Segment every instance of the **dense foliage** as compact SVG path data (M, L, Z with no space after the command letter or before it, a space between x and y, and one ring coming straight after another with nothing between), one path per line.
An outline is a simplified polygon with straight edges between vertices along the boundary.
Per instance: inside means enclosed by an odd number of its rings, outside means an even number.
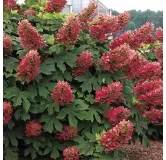
M87 8L77 15L72 14L68 15L63 15L59 13L65 5L65 1L56 1L48 0L47 2L43 0L34 5L32 1L27 1L23 7L17 5L11 0L4 0L4 34L3 38L4 72L4 100L3 104L4 144L4 160L16 160L27 157L31 159L38 159L45 156L53 159L78 160L118 160L123 152L123 147L131 141L141 137L143 143L147 145L149 136L157 138L162 134L163 112L162 94L163 86L162 76L163 52L163 31L161 27L156 30L156 36L151 35L154 30L153 24L147 23L140 28L134 31L129 31L117 38L112 40L110 36L119 32L125 28L130 20L130 15L126 12L116 16L102 16L96 17L97 9L96 4L91 3Z

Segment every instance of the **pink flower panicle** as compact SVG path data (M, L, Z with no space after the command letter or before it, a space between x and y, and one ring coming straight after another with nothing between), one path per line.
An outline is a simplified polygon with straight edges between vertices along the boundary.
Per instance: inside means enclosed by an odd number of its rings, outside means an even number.
M154 29L154 25L152 23L148 23L148 22L142 26L134 31L133 32L129 31L126 32L121 35L113 40L110 45L110 49L113 49L125 43L129 44L132 49L136 49L140 47L142 43L143 44L150 44L148 43L153 44L151 43L155 42L155 38L153 37L152 32Z
M52 91L52 95L51 97L53 101L60 105L65 106L63 105L68 104L72 102L73 100L73 96L72 91L68 82L60 81L58 81L56 88Z
M163 29L160 27L156 29L156 36L159 41L159 42L163 42Z
M39 53L35 50L30 50L22 59L19 66L18 65L17 71L18 69L17 74L17 76L20 81L24 81L24 80L28 82L32 81L33 80L38 76L40 68L40 57Z
M119 122L123 120L127 120L129 118L130 114L131 114L129 109L125 108L123 107L125 106L120 106L116 108L112 108L112 107L105 112L104 117L109 121L112 126L114 126L119 123Z
M42 125L36 121L33 120L31 121L26 124L25 135L28 137L38 136L41 135L42 131Z
M19 23L18 30L18 34L20 38L21 44L23 48L26 48L30 50L30 49L34 49L35 50L43 48L45 44L45 40L39 33L29 22L27 19L25 19L20 22Z
M137 96L139 101L141 102L147 106L148 106L152 109L158 106L163 106L163 81L161 80L155 80L153 81L141 83L137 83L135 87L134 88L134 92Z
M112 35L117 33L121 30L125 28L129 21L130 17L129 13L125 12L126 13L121 13L120 15L116 16L104 16L102 15L98 17L98 18L91 22L90 29L89 34L90 32L90 36L96 40L100 41L102 43Z
M110 104L119 102L120 101L124 101L124 98L122 93L123 85L119 82L115 82L113 83L112 83L106 87L105 86L101 88L102 89L96 91L96 95L95 99L97 103L98 102L102 104L106 103Z
M138 53L140 52L136 52L131 55L127 65L126 66L123 70L124 74L126 74L128 78L129 79L138 78L139 72L141 67L149 63L149 61L147 60Z
M56 36L56 40L58 43L62 43L63 44L67 47L69 47L71 45L75 44L75 43L77 40L81 31L81 25L78 19L79 18L75 18L77 17L73 15L70 15L68 18L67 22L60 28Z
M89 21L90 23L97 14L97 7L96 3L92 2L90 2L90 3L87 8L85 8L79 15L78 13L78 18L82 26L83 31L84 30L87 30L89 27Z
M3 8L6 9L13 10L11 9L16 9L18 5L17 6L16 0L3 0Z
M130 58L132 57L135 52L134 50L131 50L128 44L124 44L119 47L115 48L115 49L110 51L102 56L100 61L99 64L106 70L110 72L114 72L124 68L128 63Z
M48 0L45 7L45 11L49 13L51 13L56 12L54 13L62 12L62 11L65 6L67 2L66 0Z
M128 144L128 143L132 138L132 134L134 129L133 125L130 121L126 121L124 120L122 121L113 128L107 132L103 134L102 134L100 142L101 145L105 147L105 152L108 152L116 150L121 148L127 144Z
M55 135L56 135L58 140L65 140L63 141L71 140L78 136L78 129L76 127L70 126L65 126L62 131L61 133L56 131L54 131Z
M93 58L91 52L87 51L82 52L81 54L77 59L76 63L77 67L72 70L73 74L74 77L79 76L80 76L84 73L88 71L88 70L93 64Z
M110 43L109 48L111 49L115 49L117 47L122 45L126 43L129 44L129 38L132 33L130 32L132 31L128 31L126 32L125 32L119 36L113 39L114 40Z
M148 22L142 26L141 27L137 29L133 32L132 33L130 37L130 44L131 48L135 49L139 48L141 44L147 41L147 35L148 37L150 33L151 34L154 29L154 24Z
M159 59L159 63L163 64L163 45L160 45L156 47L155 50L155 54L158 59Z
M36 15L36 13L34 9L32 8L30 8L25 11L25 15L34 16Z
M9 56L12 52L12 41L9 35L8 35L4 33L3 34L3 55L5 56Z
M144 112L144 116L148 122L154 124L154 125L158 125L162 126L163 124L163 110L158 110L154 109L154 110Z
M143 82L149 80L157 80L162 78L162 71L161 64L158 62L150 62L144 65L139 68L138 67L138 72L137 77L139 80L139 82Z
M11 119L11 116L13 112L13 110L12 106L10 102L3 102L3 124L7 124Z
M73 147L69 147L63 150L63 152L64 160L79 160L79 150Z

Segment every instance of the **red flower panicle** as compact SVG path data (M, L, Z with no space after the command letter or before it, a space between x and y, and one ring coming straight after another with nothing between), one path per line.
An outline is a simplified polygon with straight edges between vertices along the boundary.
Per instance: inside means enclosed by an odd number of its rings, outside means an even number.
M78 13L78 18L82 26L83 31L84 30L87 30L89 27L89 21L90 23L97 14L97 7L96 3L92 2L90 2L90 3L87 8L85 8L79 15Z
M73 96L72 91L68 82L60 81L59 80L56 87L52 92L52 96L51 96L54 102L55 102L60 105L65 106L63 105L68 104L72 102L73 98Z
M3 8L6 9L13 10L11 9L16 9L18 5L17 6L16 0L3 0Z
M12 52L12 41L10 37L8 37L10 36L4 33L3 34L3 55L5 56L9 56Z
M91 67L93 63L93 59L92 54L88 51L83 51L85 52L81 53L82 54L78 57L76 62L77 66L77 67L87 69Z
M58 43L62 43L63 44L67 47L69 47L71 45L75 44L75 43L77 40L81 31L81 25L78 19L79 18L75 18L77 17L73 15L70 15L68 18L67 22L64 24L62 28L60 28L56 36L56 40Z
M17 74L17 76L20 81L25 81L29 82L33 80L38 76L40 68L40 56L36 50L30 50L22 59L19 66L18 65L17 71L18 69Z
M72 126L65 126L62 131L61 133L60 133L56 131L54 131L55 135L56 135L58 140L65 140L63 141L71 140L78 136L78 129Z
M132 32L130 31L124 33L118 37L114 39L111 43L109 47L111 48L109 49L113 49L125 43L129 44L132 49L136 49L140 47L142 43L143 44L147 44L151 43L150 44L154 42L155 40L155 39L152 34L152 32L154 29L154 25L151 23L147 23L145 24L139 28Z
M9 102L3 102L3 124L7 124L11 119L11 114L13 113L13 109L11 103Z
M113 39L114 40L110 43L109 47L110 49L114 49L119 46L123 45L125 43L129 44L129 36L131 35L131 31L126 31L128 32L125 32L119 36Z
M125 106L120 106L116 108L112 108L112 106L110 109L106 110L104 117L109 121L112 126L113 126L119 123L119 122L123 120L127 120L130 115L130 110L126 108L123 107Z
M137 96L139 101L147 106L150 106L151 110L152 109L158 106L163 106L163 81L161 80L156 80L154 81L141 83L137 83L135 89L134 87L134 92Z
M135 54L135 51L130 49L129 45L125 44L122 45L111 51L110 51L102 56L100 61L99 64L106 70L112 72L119 71L117 70L122 69L128 64L129 60L133 55L134 52Z
M162 78L162 71L161 64L158 62L150 62L140 67L138 70L137 78L139 79L139 82L143 82L147 80L157 80Z
M101 88L103 89L101 89L96 91L96 95L95 99L97 103L98 102L102 104L106 103L110 104L112 103L116 103L120 101L124 101L124 98L122 93L123 85L119 82L115 82L113 83L112 83L106 87L105 86Z
M156 47L155 50L155 54L158 59L159 59L159 63L163 64L163 45L160 45Z
M42 125L36 121L33 120L33 121L28 122L26 125L25 135L28 137L37 136L39 136L42 132Z
M25 11L25 15L35 16L36 14L35 10L32 8L30 8Z
M66 0L48 0L45 7L45 11L49 13L51 13L56 12L54 13L62 12L62 11L65 6L67 2Z
M98 17L98 18L93 21L92 22L90 26L90 30L89 32L91 37L95 39L96 40L100 41L102 43L112 35L117 33L121 30L125 28L129 21L130 17L129 13L125 12L126 13L121 13L120 15L116 16L104 16L102 15Z
M100 142L101 145L105 147L105 152L108 152L116 150L121 148L127 144L131 140L132 136L132 135L134 128L131 122L130 121L126 121L124 120L122 121L109 131L103 134L102 134Z
M163 125L163 110L158 110L154 109L154 110L144 112L144 116L148 122L153 124L156 125L161 125L159 126Z
M163 29L160 27L156 29L156 35L157 39L161 42L163 42Z
M43 48L45 44L45 40L39 33L29 22L27 19L25 19L20 22L19 23L18 30L18 34L20 38L21 44L23 48L26 48L30 50L31 49L35 49L35 50Z
M149 61L147 60L138 53L140 52L136 52L131 55L127 65L124 69L123 71L125 75L126 74L128 78L128 79L132 79L138 77L139 73L141 67L149 63Z
M63 150L63 152L64 160L79 160L79 150L73 147L69 147Z
M149 38L149 34L151 34L154 29L154 24L148 22L142 26L134 31L132 33L129 40L130 42L130 44L131 48L135 49L139 48L141 44L146 42L147 40L147 35Z
M93 58L91 52L87 51L84 51L77 59L76 63L77 67L72 70L73 74L74 77L79 76L80 76L84 73L88 71L88 70L93 64Z
M152 44L156 41L155 37L151 34L148 34L145 38L144 42L142 43L147 44Z

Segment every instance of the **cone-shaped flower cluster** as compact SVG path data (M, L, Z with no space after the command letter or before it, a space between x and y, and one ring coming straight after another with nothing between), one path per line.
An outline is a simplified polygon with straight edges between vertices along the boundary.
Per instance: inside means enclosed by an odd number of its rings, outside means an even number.
M13 9L17 8L18 4L17 6L16 0L3 0L3 8L6 9L12 10Z
M65 6L67 2L66 0L48 0L45 7L45 11L49 13L53 13L53 12L57 13L62 11Z
M91 52L87 51L84 51L77 59L76 63L77 67L73 69L73 73L74 77L79 76L80 76L84 73L88 71L88 70L93 64L93 58Z
M154 29L154 25L151 23L147 23L145 24L139 28L132 32L130 31L124 33L118 37L113 40L110 45L110 48L113 49L125 43L129 44L132 49L136 49L140 47L142 43L143 44L147 44L150 43L150 44L154 42L155 40L156 39L152 36L152 32Z
M161 42L163 42L163 29L160 27L156 29L156 35L157 39Z
M56 87L52 92L52 96L51 96L53 101L60 105L65 106L63 105L68 104L72 102L73 100L73 96L72 91L68 82L60 81L59 80Z
M39 33L31 24L27 19L25 19L20 22L19 23L18 30L18 34L20 38L21 44L23 48L26 48L30 50L31 49L35 49L35 50L43 48L45 44L45 40Z
M10 37L8 37L10 36L4 33L3 34L3 55L5 56L9 56L12 52L12 41Z
M156 80L154 81L147 82L141 83L137 83L134 89L134 91L138 98L138 100L144 104L146 105L144 106L149 106L152 111L155 107L159 106L163 106L163 81L161 80Z
M155 54L158 59L159 59L159 63L163 64L163 45L160 45L156 47L155 50Z
M30 50L22 59L19 66L18 65L17 71L18 69L17 74L17 76L20 81L25 81L29 82L33 80L38 76L40 68L40 56L36 50Z
M90 29L89 34L90 32L90 36L96 40L100 41L102 43L106 40L113 34L115 34L119 32L121 30L125 28L128 23L130 19L130 17L129 13L125 12L126 13L121 13L120 15L116 16L104 16L102 15L98 17L98 18L91 22Z
M25 11L25 15L34 16L36 15L36 13L34 9L32 8L30 8Z
M139 82L143 82L147 80L155 80L160 79L162 78L162 74L161 65L159 62L150 62L140 67L137 71L138 75L137 73L137 77L139 80Z
M124 98L122 93L123 85L119 82L115 82L113 83L112 83L106 87L105 86L101 88L103 89L101 89L96 91L96 95L95 99L97 103L98 102L102 104L106 103L110 104L114 103L116 104L118 102L124 101Z
M119 123L119 122L123 120L127 120L130 115L130 110L126 108L123 107L125 106L120 106L116 108L112 108L112 106L110 109L106 110L104 117L109 121L112 126L113 126Z
M80 22L76 16L74 15L70 15L67 20L67 22L61 27L63 28L60 28L56 36L56 41L59 43L63 44L67 47L69 47L71 45L75 44L75 43L77 40L81 31L81 26Z
M110 51L102 56L100 61L99 62L100 65L103 66L104 69L108 71L113 72L120 70L118 69L123 69L129 62L130 58L132 57L135 52L136 51L131 50L129 46L130 45L124 44L122 45L111 51Z
M79 15L78 13L78 18L82 26L83 31L84 30L87 30L89 27L89 21L90 23L97 14L97 7L96 3L92 2L90 2L90 3L87 8L85 8Z
M132 137L132 135L134 128L131 122L130 121L126 121L124 120L122 121L109 131L103 134L102 134L100 142L101 145L105 147L105 152L108 152L116 150L121 148L127 144L128 144Z
M78 136L78 129L72 126L65 126L62 131L63 132L59 132L55 131L54 132L58 140L65 140L63 141L71 140Z
M63 150L63 152L64 160L79 160L79 150L73 147L69 147Z
M154 109L154 110L144 112L144 116L147 120L148 122L153 124L156 125L163 125L163 110L158 110Z
M42 133L42 125L36 121L33 120L33 121L28 122L26 125L25 134L27 137L38 136Z
M9 102L3 102L3 124L7 124L11 119L11 114L13 113L13 109L11 103Z

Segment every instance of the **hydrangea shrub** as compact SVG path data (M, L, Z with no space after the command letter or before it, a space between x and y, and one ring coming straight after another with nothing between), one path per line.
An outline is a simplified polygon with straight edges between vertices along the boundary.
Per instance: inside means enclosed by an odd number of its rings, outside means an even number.
M4 139L4 156L5 160L17 160L22 158L37 159L44 157L60 160L62 159L69 160L118 160L122 154L121 150L124 146L137 138L141 138L144 144L148 145L148 135L157 138L162 134L163 116L163 82L162 78L163 70L163 32L162 28L155 29L154 25L148 22L140 28L133 31L128 31L116 38L110 39L110 37L124 29L130 20L130 16L127 12L123 13L118 16L96 16L97 10L96 4L92 3L80 13L75 15L74 14L64 15L60 13L65 5L66 1L53 0L41 1L37 4L29 0L22 6L17 5L11 0L4 0L4 33L3 37L4 75L4 94L3 109Z

